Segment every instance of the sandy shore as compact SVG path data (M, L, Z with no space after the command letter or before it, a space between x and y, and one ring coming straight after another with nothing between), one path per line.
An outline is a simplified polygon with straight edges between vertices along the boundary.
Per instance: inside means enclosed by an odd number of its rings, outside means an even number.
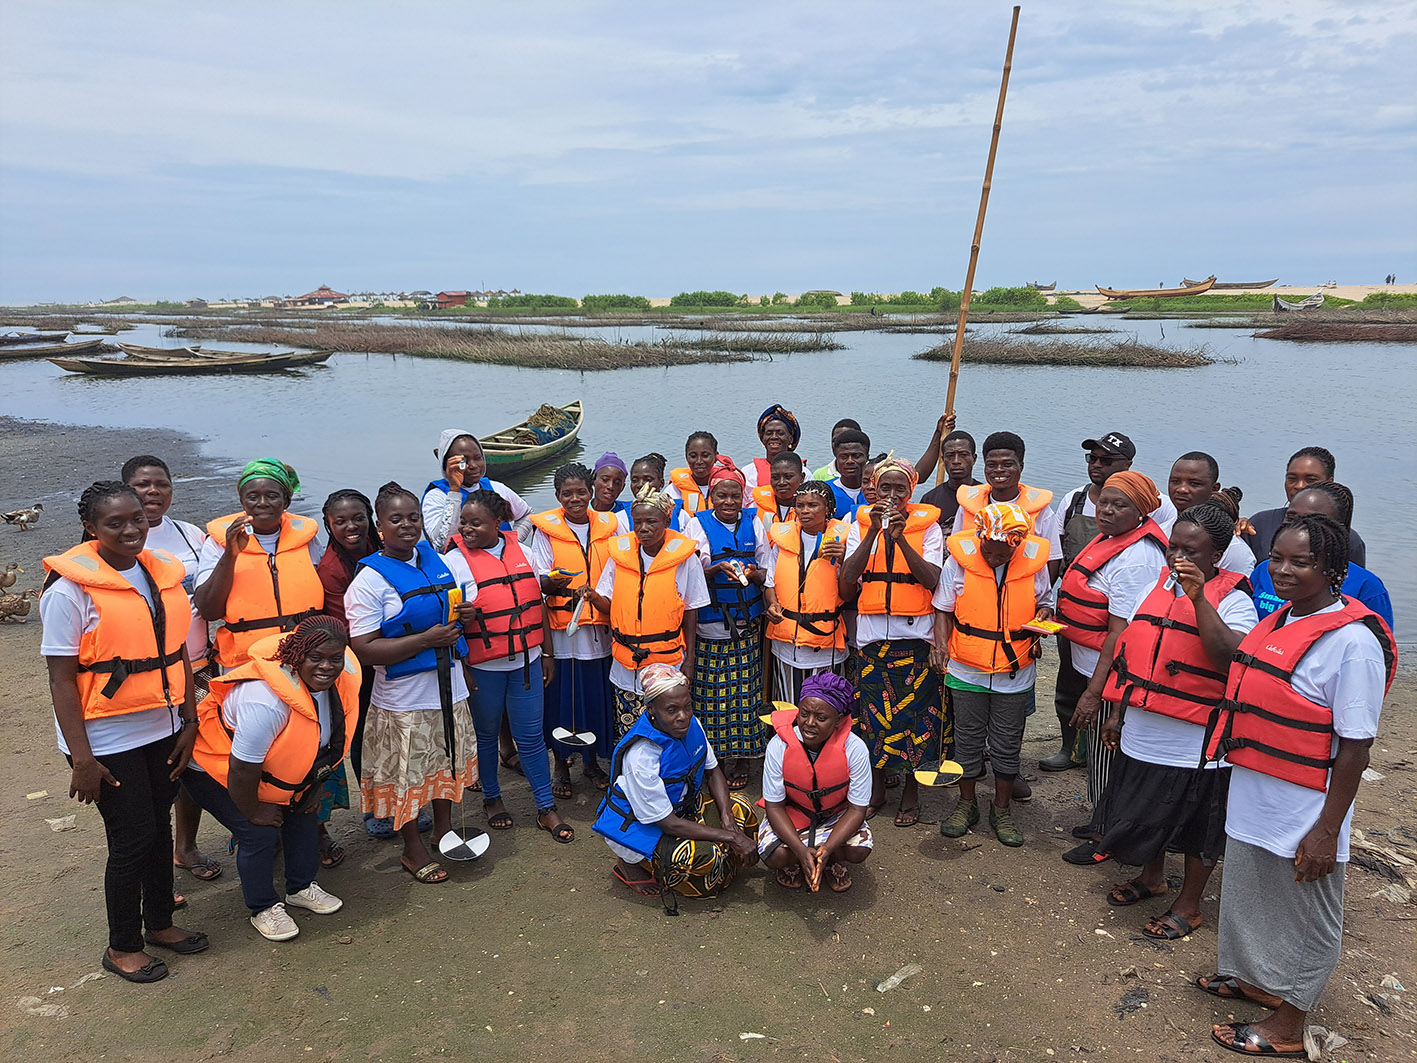
M1326 296L1360 301L1370 294L1376 292L1387 292L1393 294L1417 294L1417 284L1379 285L1362 285L1340 284L1334 287L1315 285L1306 286L1276 285L1261 289L1227 289L1212 293L1217 295L1259 292L1278 295L1287 299L1297 300L1323 291ZM1061 289L1047 294L1055 296L1066 295L1074 299L1087 309L1113 301L1097 292L1095 286L1084 289Z
M368 839L355 812L338 812L331 826L350 856L320 881L347 903L334 917L298 916L303 935L283 946L264 942L246 923L232 859L213 884L178 878L192 905L179 922L212 935L208 954L172 960L173 977L154 987L131 986L98 972L105 933L102 890L104 838L97 812L66 798L68 772L55 744L37 622L0 626L0 746L6 759L0 796L0 906L6 961L0 976L0 1057L17 1060L404 1060L436 1057L536 1061L627 1059L691 1061L919 1059L1003 1063L1052 1059L1182 1061L1211 1057L1210 1023L1254 1016L1253 1007L1229 1008L1189 986L1214 967L1217 877L1205 905L1207 924L1188 940L1165 945L1138 937L1139 924L1164 901L1116 910L1103 897L1123 868L1075 869L1058 860L1084 810L1081 772L1033 779L1037 798L1017 814L1028 841L1021 850L1003 849L986 831L948 842L935 829L954 792L926 792L921 826L896 830L887 811L873 820L878 847L846 896L786 893L755 868L718 901L683 902L677 921L611 882L609 850L589 830L597 799L583 786L562 806L579 837L564 847L532 828L533 799L519 775L503 786L518 829L494 836L490 854L476 865L456 865L444 886L419 886L400 870L397 844ZM0 458L8 471L4 505L53 500L55 516L27 534L0 525L0 559L17 559L38 578L37 557L73 542L72 498L136 450L153 449L183 470L177 510L194 521L229 507L229 489L183 437L28 426L0 420ZM1337 1059L1388 1061L1417 1055L1417 1010L1380 981L1389 973L1417 991L1417 908L1382 895L1387 878L1354 865L1349 873L1344 957L1314 1018L1351 1040ZM1356 822L1375 841L1412 848L1417 839L1417 677L1406 667L1387 703L1372 766L1385 777L1360 789ZM1046 703L1029 725L1025 764L1055 749L1057 729ZM923 969L887 994L876 992L878 982L912 962ZM227 835L207 819L200 842L221 853ZM1055 657L1049 651L1039 689L1050 694ZM72 815L77 828L56 834L45 821ZM484 822L474 794L467 801L469 821Z

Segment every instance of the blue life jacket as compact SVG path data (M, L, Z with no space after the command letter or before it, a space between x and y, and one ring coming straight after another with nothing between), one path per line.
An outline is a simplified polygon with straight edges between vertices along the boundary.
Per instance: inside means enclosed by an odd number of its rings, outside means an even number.
M659 772L675 815L690 819L703 781L709 741L697 718L691 719L690 729L683 740L675 740L654 726L647 711L643 711L634 725L617 744L612 759L611 777L616 781L602 800L592 830L650 860L665 835L658 823L643 823L638 820L620 784L625 754L633 743L640 739L652 741L661 748Z
M406 636L446 623L449 612L448 592L457 585L444 560L428 542L419 540L412 564L391 558L379 552L359 560L357 568L369 567L384 578L400 596L403 606L400 612L380 624L380 634L388 638ZM385 666L386 678L394 679L436 670L438 666L438 651L429 647L409 659ZM466 641L460 637L452 648L452 656L461 658L467 655Z
M827 481L832 489L836 499L835 519L849 519L861 503L852 497L840 484L840 477L836 477Z
M731 575L720 571L709 578L708 587L713 604L698 610L698 623L726 623L736 630L745 627L749 621L761 615L763 608L761 588L752 581L745 587ZM756 563L756 534L754 517L746 512L741 515L736 528L727 527L709 510L695 514L709 543L711 564L737 560L748 566Z
M451 493L450 484L446 477L431 482L425 490L423 498L432 490L437 489L447 493ZM484 475L476 485L483 490L494 491L493 481ZM465 485L460 491L461 498L460 506L465 503L472 490ZM513 530L513 524L508 521L502 521L500 525L501 530L508 531ZM456 524L453 531L456 532Z
M684 524L682 499L675 499L669 516L668 525L670 529L682 532ZM618 500L613 503L612 512L625 514L629 529L633 534L633 524L631 512L634 503L630 500Z

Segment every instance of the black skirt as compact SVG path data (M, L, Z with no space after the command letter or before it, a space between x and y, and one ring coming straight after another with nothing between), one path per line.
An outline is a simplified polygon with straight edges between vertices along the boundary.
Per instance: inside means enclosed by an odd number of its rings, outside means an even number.
M1097 847L1125 865L1142 866L1169 852L1198 857L1211 867L1224 856L1226 808L1230 768L1210 769L1168 767L1134 759L1117 750L1102 808L1103 842Z

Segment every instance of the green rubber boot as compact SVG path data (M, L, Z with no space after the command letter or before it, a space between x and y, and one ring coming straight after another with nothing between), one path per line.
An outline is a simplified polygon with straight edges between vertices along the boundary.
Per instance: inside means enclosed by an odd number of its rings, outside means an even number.
M989 823L995 834L998 841L1005 846L1014 847L1022 846L1025 840L1023 835L1014 824L1010 808L1001 809L991 804L989 816Z
M953 838L958 838L967 833L970 828L980 822L980 812L977 800L969 802L959 799L948 817L942 821L939 829L942 836Z

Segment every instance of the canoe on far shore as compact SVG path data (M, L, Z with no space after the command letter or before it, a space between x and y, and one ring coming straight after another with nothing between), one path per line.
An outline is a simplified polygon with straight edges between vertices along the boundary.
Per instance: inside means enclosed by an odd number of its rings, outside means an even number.
M1257 282L1222 282L1216 281L1211 287L1215 290L1237 290L1262 289L1267 288L1277 283L1278 278ZM1185 286L1196 286L1204 283L1204 281L1195 281L1184 277L1181 283Z
M119 342L117 345L123 352L131 357L153 359L182 359L196 357L201 353L201 345L196 345L174 348L159 348Z
M1216 277L1212 276L1203 281L1189 286L1171 289L1166 288L1131 290L1122 290L1096 286L1098 292L1110 299L1156 298L1179 297L1202 294L1214 286Z
M35 357L48 357L58 354L66 355L101 350L106 341L103 337L74 343L60 343L26 346L0 347L0 359L15 359Z
M113 359L83 358L49 358L52 363L64 370L92 375L115 376L203 375L270 372L309 366L324 362L334 353L330 349L304 352L285 352L277 354L244 354L235 356L156 359L126 357Z
M548 460L564 452L576 442L584 417L581 399L577 399L563 406L543 405L523 422L479 439L488 466L504 473L530 467Z

